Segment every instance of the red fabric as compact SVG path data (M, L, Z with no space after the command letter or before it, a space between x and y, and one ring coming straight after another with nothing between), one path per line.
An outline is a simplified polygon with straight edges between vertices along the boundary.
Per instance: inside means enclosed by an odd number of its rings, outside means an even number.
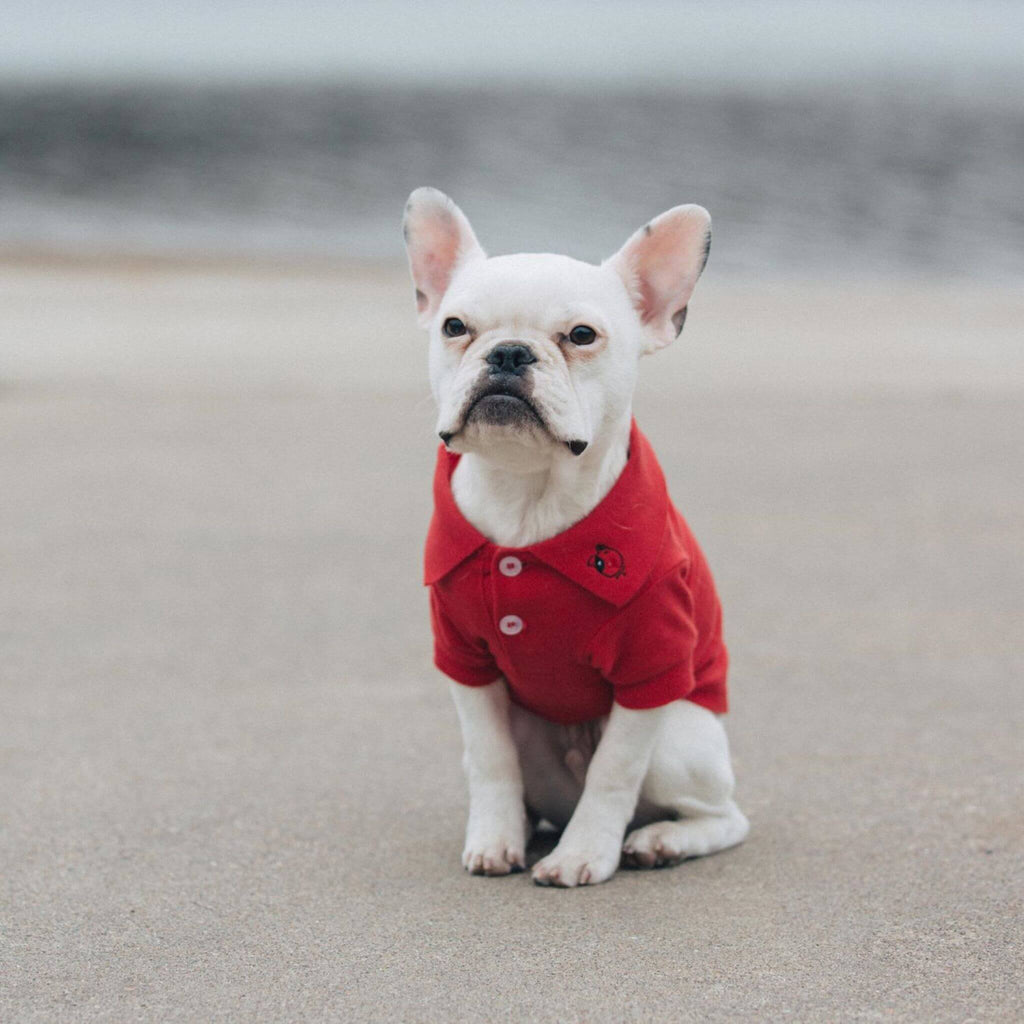
M727 653L722 638L720 605L707 564L689 528L669 499L663 474L649 443L633 422L627 464L608 495L586 518L553 538L522 548L504 548L491 543L462 516L452 496L450 481L459 456L440 448L434 482L435 506L425 549L425 582L430 588L436 666L450 678L469 686L484 685L504 675L515 702L555 723L580 723L609 713L613 701L630 708L651 708L683 697L719 713L726 710ZM499 625L507 615L522 619L522 631L508 636ZM499 566L511 555L523 565L517 575L505 575Z

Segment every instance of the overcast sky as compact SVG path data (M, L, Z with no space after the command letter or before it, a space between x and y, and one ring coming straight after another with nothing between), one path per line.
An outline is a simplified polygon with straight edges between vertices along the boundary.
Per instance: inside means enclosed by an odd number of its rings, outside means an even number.
M955 82L1024 80L1024 4L1015 0L783 0L713 0L675 2L644 0L531 0L521 3L390 0L291 0L285 3L249 0L5 0L0 35L0 73L10 78L139 78L236 79L314 77L364 80L447 82L559 79L585 83L593 80L787 82L883 73L894 77L943 76Z

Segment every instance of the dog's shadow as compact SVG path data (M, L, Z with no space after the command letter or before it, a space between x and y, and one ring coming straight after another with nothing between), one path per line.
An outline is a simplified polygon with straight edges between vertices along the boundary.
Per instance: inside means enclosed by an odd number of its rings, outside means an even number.
M528 869L553 851L561 836L561 830L543 819L537 825L527 846L526 855Z

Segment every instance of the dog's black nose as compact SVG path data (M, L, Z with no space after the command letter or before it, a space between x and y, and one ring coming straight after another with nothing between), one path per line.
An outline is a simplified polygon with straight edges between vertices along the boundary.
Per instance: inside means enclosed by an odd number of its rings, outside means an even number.
M490 366L492 375L503 374L510 374L521 376L525 373L527 366L536 362L536 358L528 347L522 344L501 344L492 349L485 359Z

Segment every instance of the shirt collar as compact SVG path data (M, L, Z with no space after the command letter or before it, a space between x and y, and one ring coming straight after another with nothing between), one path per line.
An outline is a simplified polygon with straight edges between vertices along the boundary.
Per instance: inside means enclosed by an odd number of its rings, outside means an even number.
M585 518L558 535L527 547L506 549L512 552L534 556L593 594L619 607L627 602L638 592L653 568L661 548L667 523L668 496L664 476L650 445L633 420L631 427L629 454L624 469L608 494ZM460 513L451 491L451 476L460 457L440 446L434 480L434 510L426 543L424 580L427 586L437 582L485 544L497 548L473 526Z

